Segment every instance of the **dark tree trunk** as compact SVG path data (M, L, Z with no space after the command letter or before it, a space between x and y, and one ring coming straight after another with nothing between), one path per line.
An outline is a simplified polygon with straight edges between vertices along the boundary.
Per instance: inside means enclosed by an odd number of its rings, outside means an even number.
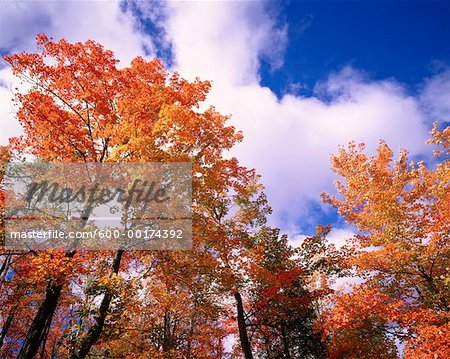
M49 283L46 290L44 299L39 308L27 333L27 335L17 358L20 359L34 358L36 355L43 338L46 327L51 323L61 292L63 285L61 284L53 284Z
M43 358L45 357L46 347L47 339L51 324L51 317L49 321L47 321L43 334L41 342L41 353L40 357Z
M292 358L291 357L289 346L289 342L286 331L286 328L284 324L282 324L281 327L283 342L284 354L284 358L288 359Z
M104 296L100 305L99 313L95 319L94 324L90 328L87 333L83 338L79 347L77 351L71 355L70 359L84 359L88 354L90 350L95 343L98 339L104 327L104 325L113 297L113 293L107 291ZM125 250L119 249L116 253L112 267L111 276L114 274L118 274L122 257Z
M14 312L13 312L8 315L4 325L1 332L0 337L0 348L3 346L4 340L11 325L12 321L14 317Z
M63 286L63 284L54 283L51 281L47 284L47 288L45 293L45 297L38 310L28 330L27 335L17 358L17 359L34 358L39 350L39 346L45 338L47 325L50 328L54 313L56 310ZM93 209L93 207L89 205L84 210L81 216L82 220L81 228L84 228ZM72 245L71 249L66 252L66 258L73 258L76 254L77 242Z
M237 310L237 315L239 334L241 347L244 355L245 359L253 359L250 342L248 337L247 328L245 321L245 317L243 305L242 298L239 292L235 292L234 296L236 300Z
M166 309L164 317L164 333L162 346L162 350L164 354L164 358L168 357L168 355L173 348L172 338L171 327L171 318L170 314L167 309Z

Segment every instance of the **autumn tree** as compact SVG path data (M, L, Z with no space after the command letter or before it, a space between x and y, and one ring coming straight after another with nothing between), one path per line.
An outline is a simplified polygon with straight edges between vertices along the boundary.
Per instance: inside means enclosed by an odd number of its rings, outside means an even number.
M408 358L445 358L450 339L448 270L449 246L449 203L450 163L448 159L450 144L449 127L440 132L435 125L430 142L441 145L443 149L436 165L427 165L423 162L416 163L408 160L407 151L401 151L397 159L386 143L381 143L375 156L371 157L364 154L364 146L352 143L346 148L341 148L338 155L332 158L333 170L345 180L335 183L340 196L324 195L324 201L336 207L341 215L359 231L352 241L357 251L347 260L363 280L363 284L355 284L351 292L342 294L336 298L333 309L328 312L326 330L335 341L331 349L349 350L349 343L355 343L362 354L374 345L374 341L378 341L378 357L394 358L393 340L403 341L405 345L404 355ZM384 337L386 343L380 343Z
M307 287L307 273L296 255L298 251L289 245L287 235L279 236L279 230L266 228L258 234L258 243L261 247L261 262L252 279L252 284L249 297L249 309L247 314L252 340L258 358L321 358L323 351L320 333L314 332L314 327L317 317L317 313L314 308L314 297L319 293Z
M164 358L179 356L189 358L212 358L225 356L224 340L228 335L235 335L242 355L247 358L258 356L276 357L321 356L323 351L313 327L318 315L315 305L328 291L327 284L311 287L311 283L338 271L336 252L324 244L326 230L306 240L300 250L294 250L278 230L267 227L266 219L271 210L256 172L241 166L236 158L228 158L223 154L242 139L242 135L227 124L228 116L223 116L212 107L202 111L199 104L206 99L210 84L206 81L187 82L176 73L170 74L159 60L134 59L129 66L120 66L112 53L96 42L70 43L65 40L55 41L39 34L37 41L39 51L5 56L14 73L29 87L16 95L17 116L25 135L10 142L13 153L28 153L43 161L91 163L114 162L190 162L192 166L192 222L193 243L190 251L146 251L124 250L95 252L75 247L67 250L26 251L7 264L11 275L3 282L0 300L3 327L2 336L8 343L2 350L2 357L59 357L84 358L90 355L107 357Z
M334 291L333 286L338 278L350 275L344 260L352 253L352 248L344 246L338 249L327 239L332 227L318 225L314 235L304 238L298 247L293 247L289 244L287 236L279 236L279 230L264 230L260 232L259 243L263 246L262 259L258 276L253 279L254 285L251 298L251 308L248 315L258 356L266 358L325 358L325 345L321 328L321 316L324 310L329 307Z
M145 275L141 280L134 280L124 294L120 296L110 314L109 321L110 325L104 331L103 338L90 353L97 355L107 355L119 357L141 358L194 357L223 357L225 352L223 341L229 332L222 319L222 312L219 299L213 287L215 280L211 273L202 275L192 264L186 261L182 264L175 266L170 257L158 257L158 265L151 266L152 275Z
M179 77L177 73L169 74L159 60L148 61L137 57L129 67L119 68L113 53L92 41L72 44L64 40L55 42L41 34L36 40L40 51L36 53L21 53L5 57L16 75L31 86L27 92L16 94L18 108L17 117L26 135L13 141L15 150L26 152L48 161L89 162L172 162L180 161L191 162L193 166L193 250L189 253L124 253L121 249L108 258L74 249L64 252L40 252L29 255L26 261L16 263L16 271L25 275L15 277L15 281L31 283L33 296L28 295L22 309L38 307L33 319L22 315L21 322L31 321L20 349L19 358L34 357L41 346L44 354L61 347L73 358L84 358L99 339L114 305L122 300L115 278L128 271L126 266L139 262L145 267L153 257L167 256L174 267L182 261L195 272L190 280L202 274L201 269L220 278L222 261L217 253L223 253L231 236L214 233L209 225L221 214L228 212L234 198L250 198L254 193L255 172L242 167L235 158L225 159L222 152L229 149L243 136L225 123L229 117L221 115L212 108L200 112L199 103L205 99L210 86L208 82L196 81L191 83ZM53 325L55 319L63 321L74 317L73 306L79 306L71 290L71 283L85 283L86 276L93 276L103 289L97 295L100 303L74 337L69 327L78 323ZM51 335L53 339L51 343L45 340ZM235 238L234 246L239 246L239 241Z
M24 252L7 250L3 248L5 237L5 198L6 190L4 181L5 181L6 166L11 157L10 149L6 146L0 146L0 247L0 281L1 295L7 297L8 299L1 302L1 313L5 313L1 316L0 349L2 349L8 336L11 332L12 323L14 318L17 314L18 308L17 301L25 295L22 287L11 287L8 283L8 277L12 274L11 267L14 260L24 255Z
M316 234L303 240L297 248L290 246L287 235L280 235L280 230L265 226L251 233L252 241L252 257L245 275L241 276L240 289L242 304L242 327L248 339L251 355L260 358L321 358L326 355L319 324L322 312L328 304L333 291L331 287L335 279L349 274L343 262L352 250L348 248L338 249L326 239L332 227L326 226L318 226ZM241 338L239 346L243 347Z

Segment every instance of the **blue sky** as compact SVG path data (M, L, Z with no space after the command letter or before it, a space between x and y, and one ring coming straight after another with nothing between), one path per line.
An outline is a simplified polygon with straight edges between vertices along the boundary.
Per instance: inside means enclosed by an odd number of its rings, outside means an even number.
M117 2L3 2L0 17L0 48L3 53L35 50L34 38L37 33L45 32L56 39L64 37L71 41L96 40L113 50L124 66L135 56L162 57L168 67L191 79L196 76L213 81L213 88L206 105L214 105L223 113L233 115L231 123L244 132L245 140L232 151L244 164L257 169L261 175L274 211L272 222L291 234L294 240L312 232L317 223L334 223L336 228L332 234L338 241L352 232L336 215L334 211L320 203L320 193L333 191L334 174L329 170L329 156L351 140L367 143L368 152L373 152L381 139L385 139L394 151L405 146L415 158L430 159L430 151L424 144L433 120L449 121L450 115L450 7L446 1L362 1L314 1L152 2L139 1ZM0 143L21 132L14 117L10 90L16 83L8 67L3 64L0 68Z
M291 82L299 82L305 85L302 93L309 94L316 81L326 78L330 71L335 71L346 65L367 71L372 79L382 79L392 77L408 85L411 91L416 91L416 86L421 84L423 78L442 70L450 61L450 4L445 1L292 1L281 8L280 18L289 24L289 43L286 50L284 66L280 71L272 72L268 66L264 67L262 83L270 87L280 95L287 90Z

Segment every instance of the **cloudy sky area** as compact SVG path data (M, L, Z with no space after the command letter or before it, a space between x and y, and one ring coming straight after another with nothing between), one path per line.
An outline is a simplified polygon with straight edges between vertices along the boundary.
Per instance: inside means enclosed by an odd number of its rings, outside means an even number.
M245 140L233 152L244 164L256 168L262 177L274 210L273 223L296 235L310 234L317 223L335 223L334 238L338 240L350 234L351 230L338 220L334 211L320 204L320 192L333 190L333 175L329 168L329 157L339 146L353 140L366 143L372 152L382 138L396 151L401 147L407 148L416 158L427 158L430 150L424 145L433 120L450 121L450 23L450 7L444 2L319 1L265 2L142 2L71 2L2 2L0 16L0 50L2 54L20 51L35 51L34 36L43 32L57 39L64 37L71 41L96 40L114 51L124 67L134 56L161 57L171 70L177 70L188 79L199 78L213 80L213 89L208 99L221 113L233 115L232 123L244 132ZM3 62L0 66L0 143L5 143L8 137L21 133L11 103L11 89L16 85L8 67Z

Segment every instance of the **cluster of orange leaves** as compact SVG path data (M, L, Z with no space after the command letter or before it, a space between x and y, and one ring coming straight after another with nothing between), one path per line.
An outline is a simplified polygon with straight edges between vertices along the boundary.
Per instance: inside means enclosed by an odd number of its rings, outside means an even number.
M337 208L340 214L360 232L353 239L353 245L359 250L346 261L365 282L353 286L350 292L337 295L332 309L327 313L324 328L326 333L337 340L344 335L348 344L351 331L368 326L383 333L385 339L400 338L405 342L405 358L444 358L449 346L449 305L448 260L450 256L450 195L450 161L441 159L435 169L426 167L424 163L408 163L407 152L402 150L394 162L394 154L384 142L380 144L376 156L368 157L363 152L365 146L352 144L347 148L341 148L338 155L333 158L333 170L346 181L335 183L341 198L324 195L324 200ZM439 144L448 149L449 143L448 128L441 132L435 126L431 142ZM342 343L336 343L334 350L339 351Z

